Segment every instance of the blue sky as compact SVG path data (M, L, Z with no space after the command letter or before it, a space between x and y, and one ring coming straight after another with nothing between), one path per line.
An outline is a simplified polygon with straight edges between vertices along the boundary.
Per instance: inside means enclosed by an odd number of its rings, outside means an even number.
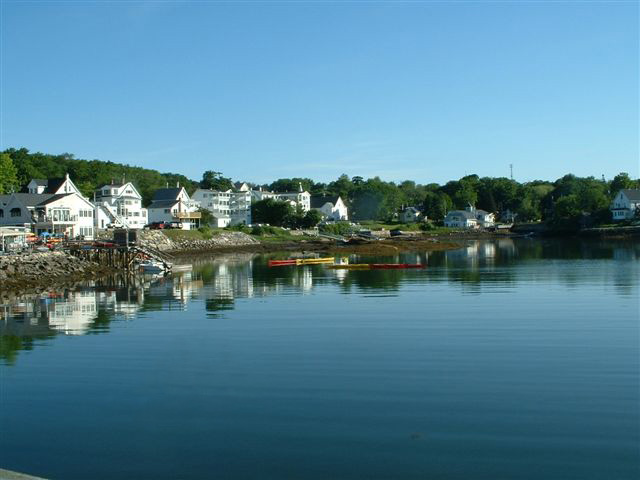
M19 147L50 153L70 152L81 158L108 160L181 173L198 180L204 170L216 170L237 180L264 182L284 177L303 176L326 182L342 174L442 183L474 172L481 176L509 176L509 164L513 164L515 180L556 179L567 173L611 177L622 170L639 176L638 2L237 2L36 2L1 1L1 107L0 148Z

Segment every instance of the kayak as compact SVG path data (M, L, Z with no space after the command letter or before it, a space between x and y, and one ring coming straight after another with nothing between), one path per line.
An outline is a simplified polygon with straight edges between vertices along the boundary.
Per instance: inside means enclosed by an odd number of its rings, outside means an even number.
M275 260L271 260L267 263L270 267L281 266L305 265L309 265L330 263L334 263L334 257L328 257L326 258L309 258L297 259Z

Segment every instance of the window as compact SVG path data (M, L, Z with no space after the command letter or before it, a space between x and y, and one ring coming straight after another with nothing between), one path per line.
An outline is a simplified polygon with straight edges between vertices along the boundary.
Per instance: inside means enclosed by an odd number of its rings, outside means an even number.
M12 208L10 212L12 218L13 217L17 217L21 216L21 209L19 208Z
M4 210L2 209L0 209L0 218L4 218Z
M164 209L164 213L167 214L171 213L170 212L170 209Z

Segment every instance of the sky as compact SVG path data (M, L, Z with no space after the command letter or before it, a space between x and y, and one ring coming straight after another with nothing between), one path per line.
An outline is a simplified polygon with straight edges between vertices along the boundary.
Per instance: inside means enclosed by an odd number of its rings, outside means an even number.
M198 180L207 169L237 180L265 183L279 178L304 177L326 182L342 175L442 183L473 173L483 176L512 176L519 181L554 180L565 174L611 178L624 170L636 179L640 173L639 146L639 2L347 2L214 2L0 1L0 149L21 147L48 153L72 153L78 158L106 160L183 174Z

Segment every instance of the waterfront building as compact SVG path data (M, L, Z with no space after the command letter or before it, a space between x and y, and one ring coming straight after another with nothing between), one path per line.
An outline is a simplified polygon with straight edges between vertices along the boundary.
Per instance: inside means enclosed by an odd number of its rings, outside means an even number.
M109 226L120 228L141 229L148 223L147 218L148 214L147 209L142 207L142 196L131 182L126 182L124 180L120 183L113 182L110 184L104 185L96 191L94 196L95 214L95 227L103 229Z
M310 206L311 208L319 211L326 219L336 221L344 221L348 220L348 209L340 196L315 195L310 197Z
M44 180L34 179L20 192L5 196L0 201L0 226L17 226L28 227L35 233L39 235L45 232L64 236L68 238L78 238L93 239L94 233L94 205L80 193L67 174L64 178Z
M480 209L476 209L473 205L469 204L465 210L456 210L448 212L444 220L444 226L456 228L487 228L495 226L495 214Z
M148 218L150 223L162 222L163 223L176 223L180 225L182 229L189 230L198 227L201 214L199 211L200 206L199 202L191 199L185 189L178 184L176 188L165 188L157 190L154 194L152 202L148 208Z
M610 206L613 221L621 221L631 219L640 211L640 189L622 189L615 196Z
M193 195L193 199L200 203L201 208L208 210L213 216L213 226L221 228L231 225L247 225L251 223L251 192L246 190L235 192L231 190L221 191L216 191L208 189L197 189Z

